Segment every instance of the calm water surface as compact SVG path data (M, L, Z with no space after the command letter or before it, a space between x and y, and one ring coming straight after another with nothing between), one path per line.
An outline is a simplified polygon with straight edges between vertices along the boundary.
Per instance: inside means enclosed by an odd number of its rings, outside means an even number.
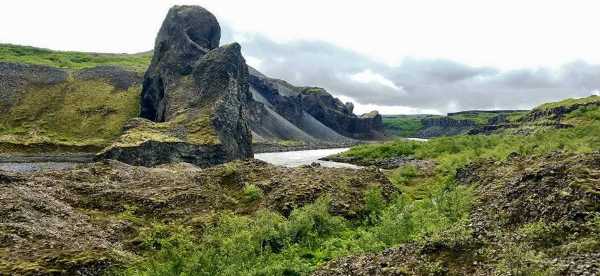
M321 158L331 155L343 152L350 148L336 148L334 149L304 150L300 151L277 152L269 153L263 153L255 154L255 158L275 165L290 167L295 167L303 165L307 165L316 162L326 167L347 168L360 168L359 166L343 163L318 160Z
M63 170L72 168L82 163L64 162L27 162L25 163L7 162L5 163L0 163L0 170L10 171L15 172L34 172L54 170Z

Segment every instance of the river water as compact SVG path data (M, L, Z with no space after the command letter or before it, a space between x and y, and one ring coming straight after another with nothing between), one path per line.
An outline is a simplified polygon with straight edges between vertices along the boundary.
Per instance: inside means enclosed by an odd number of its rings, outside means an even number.
M48 171L53 170L51 171L70 169L82 163L66 162L5 162L0 164L0 170L15 172L20 172L24 173L44 171Z
M348 148L336 148L334 149L306 150L297 151L266 153L255 154L255 158L275 165L290 167L295 167L303 165L308 165L314 162L320 163L321 165L326 167L349 168L361 168L357 166L350 164L319 160L320 158L339 153L348 150ZM0 162L0 170L27 173L31 172L63 170L72 168L82 163L66 162Z
M314 162L318 163L325 167L348 168L360 168L359 166L343 163L318 160L321 158L331 155L340 153L350 149L348 148L337 148L333 149L325 149L311 150L293 151L283 152L263 153L255 154L255 158L275 165L290 167L295 167L303 165L308 165Z

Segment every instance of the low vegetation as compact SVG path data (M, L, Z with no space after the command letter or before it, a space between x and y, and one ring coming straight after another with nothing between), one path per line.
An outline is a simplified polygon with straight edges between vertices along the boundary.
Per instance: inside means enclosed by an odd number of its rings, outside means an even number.
M113 65L122 67L139 72L144 72L150 63L152 56L151 52L135 54L116 54L94 53L60 51L56 51L39 48L6 44L0 44L0 61L4 62L23 63L43 65L51 66L66 69L79 69L90 68L102 65Z
M108 144L121 133L122 127L128 119L137 116L139 96L141 89L140 85L131 86L128 90L115 89L112 85L106 82L97 80L69 80L67 82L39 87L33 86L27 88L22 99L2 117L0 124L0 142L10 144L25 146L39 144L51 144L69 146L90 146L100 148ZM19 148L18 152L24 150Z
M387 134L392 136L403 137L416 137L419 130L421 130L423 126L420 120L430 115L393 115L391 116L383 116L383 120L384 128Z

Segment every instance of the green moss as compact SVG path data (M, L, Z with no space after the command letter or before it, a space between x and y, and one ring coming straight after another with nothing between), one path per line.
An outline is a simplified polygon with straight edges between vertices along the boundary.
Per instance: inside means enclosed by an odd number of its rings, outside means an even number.
M498 113L480 112L471 112L467 113L453 114L448 116L449 118L457 120L466 120L473 121L478 125L486 125L490 119L499 115Z
M122 67L139 72L144 72L149 65L153 54L150 52L135 54L118 54L96 53L73 52L67 51L56 51L32 47L6 44L0 44L0 61L5 62L23 63L44 65L67 69L77 69L90 68L102 65L113 65Z
M318 94L316 95L323 94L327 94L327 93L324 89L316 87L307 87L302 90L302 93L307 94Z
M593 95L588 97L582 98L571 98L563 100L556 102L546 103L535 108L533 109L536 110L541 111L556 108L563 106L565 107L569 107L575 105L583 105L592 103L596 103L600 104L600 96Z
M124 147L130 147L137 146L147 141L168 142L184 142L201 145L211 145L218 144L219 140L208 115L198 117L190 120L184 118L189 116L185 114L171 121L158 123L147 120L139 119L137 126L128 130L115 141L111 146Z
M13 107L5 114L0 115L2 119L0 123L0 142L20 145L53 144L67 146L93 146L102 147L119 135L125 122L138 114L141 87L139 85L130 87L127 91L115 89L111 84L97 80L68 80L67 82L51 85L27 87L23 95Z
M403 137L415 137L419 131L423 128L421 121L423 118L430 117L429 115L396 115L392 116L383 116L383 122L385 131L389 134L394 136Z

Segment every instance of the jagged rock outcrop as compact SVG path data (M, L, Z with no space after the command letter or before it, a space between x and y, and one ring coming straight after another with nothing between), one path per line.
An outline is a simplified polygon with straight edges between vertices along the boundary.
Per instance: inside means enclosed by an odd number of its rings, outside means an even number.
M150 120L160 122L168 120L174 113L172 109L179 102L170 100L173 95L170 92L182 76L190 75L194 68L194 64L207 52L218 47L220 39L220 26L215 16L203 8L196 6L174 6L169 11L162 25L155 41L154 54L151 64L145 74L142 93L141 116Z
M344 143L348 144L355 143L355 139L377 139L383 137L383 124L380 116L374 116L370 118L362 118L353 114L353 104L349 103L345 104L321 88L311 87L298 87L281 80L267 77L256 70L250 69L250 89L256 103L251 111L251 127L256 141L290 140L306 144L316 144L320 145Z
M542 106L534 109L521 119L522 122L549 121L553 121L560 122L563 117L567 114L574 111L579 109L592 108L596 108L600 106L600 96L594 96L596 95L581 99L581 102L576 102L572 104L565 103L565 104L553 106L547 106L549 107Z
M334 97L322 88L309 87L303 89L300 93L304 110L308 113L327 126L339 133L345 136L357 139L375 139L383 137L383 127L382 118L377 112L367 113L360 117L353 114L353 107L349 108L347 104L342 103L339 99Z
M470 120L458 120L446 116L442 117L437 117L425 118L421 120L423 127L418 133L418 137L431 138L429 137L448 136L462 134L467 132L477 126L477 122Z
M215 17L203 8L195 6L174 6L169 12L162 26L157 38L152 62L145 75L141 99L140 116L152 120L139 123L130 128L112 145L99 154L98 158L116 159L130 164L153 166L164 163L180 161L188 162L201 166L208 166L238 159L249 158L253 156L251 145L252 139L248 124L248 110L251 97L248 85L248 68L242 55L240 44L234 43L217 48L220 37L220 27Z

